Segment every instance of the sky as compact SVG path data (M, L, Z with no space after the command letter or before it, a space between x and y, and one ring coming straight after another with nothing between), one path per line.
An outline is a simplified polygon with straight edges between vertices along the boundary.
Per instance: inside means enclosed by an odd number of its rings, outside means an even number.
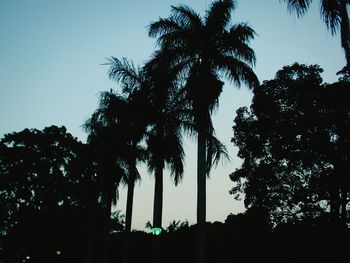
M168 17L171 5L186 4L203 15L210 4L211 0L186 0L182 1L162 0L137 1L133 0L0 0L0 137L7 133L20 131L26 128L42 129L50 125L65 126L69 132L82 141L86 142L86 135L80 127L97 107L99 92L118 88L117 84L109 80L107 75L108 67L102 65L111 55L119 58L126 57L133 60L135 64L141 66L149 58L156 47L155 40L147 37L147 26L161 17ZM307 15L300 19L288 13L286 5L277 0L238 0L238 5L232 16L232 23L246 22L258 33L250 45L256 51L257 63L254 70L260 81L272 79L277 71L284 66L296 62L308 64L318 64L324 69L323 78L325 82L335 82L338 78L336 74L345 64L344 54L341 48L339 35L333 36L327 30L319 15L319 1L314 1ZM220 106L213 118L217 136L226 145L230 158L212 170L210 179L207 183L207 221L224 221L227 215L239 213L244 211L243 201L235 201L229 190L234 186L228 177L242 162L237 156L237 148L230 142L233 135L232 127L236 109L251 104L252 93L244 86L239 89L227 81L220 99ZM186 167L182 183L175 188L166 171L165 175L163 213L163 226L168 226L171 220L188 220L191 225L196 221L196 145L194 139L186 138L184 143L186 154ZM154 179L141 164L140 169L142 180L135 188L132 228L142 230L148 220L152 221ZM126 189L121 187L119 200L116 208L125 214L126 198Z

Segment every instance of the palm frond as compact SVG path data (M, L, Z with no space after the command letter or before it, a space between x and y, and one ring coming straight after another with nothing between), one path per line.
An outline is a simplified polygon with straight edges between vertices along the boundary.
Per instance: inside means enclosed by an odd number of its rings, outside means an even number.
M229 31L224 32L222 38L222 47L223 52L227 55L233 56L244 61L246 63L252 66L254 66L256 62L255 51L247 44L253 39L256 34L254 30L245 23L239 23L241 24L236 24L231 27Z
M181 130L181 126L177 125L174 123L170 123L167 128L165 134L164 140L168 147L166 153L167 153L165 157L166 163L170 171L176 186L182 179L184 168L184 162L185 154L184 150Z
M135 182L140 181L142 179L138 169L136 167L135 170L136 168L135 172L134 177L131 177L131 175L130 170L124 175L126 176L123 176L121 181L123 185L123 186L127 186L128 185L130 180L133 180ZM129 169L131 168L127 168Z
M116 167L114 172L120 176L117 176L117 180L113 185L115 186L112 189L113 196L112 200L112 204L115 205L116 205L118 200L119 200L119 192L118 188L119 184L125 176L126 172L127 171L123 168L125 167L120 166L117 164L116 163Z
M210 171L213 166L217 166L220 160L229 160L229 156L226 148L213 134L209 136L207 136L207 157L206 168L208 178L209 176Z
M341 10L340 1L328 0L321 0L320 7L321 16L324 21L326 25L327 29L331 31L332 35L336 34L339 29L341 21L341 13L340 15Z
M233 56L252 67L256 65L256 58L254 50L246 44L244 43L238 43L231 45L229 44L231 43L227 43L228 47L227 48L227 52L226 50L225 55Z
M186 35L188 35L188 33L184 33L187 31L174 31L162 35L158 37L157 42L161 49L167 49L169 50L177 47L182 45L184 43L184 39L186 39Z
M162 46L162 48L157 50L153 53L152 57L149 62L155 64L157 64L168 63L170 67L174 70L178 70L176 71L179 72L177 80L186 79L188 69L190 68L193 63L193 61L191 57L191 51L181 46L177 46L171 45L171 47L169 46Z
M179 5L177 6L171 6L172 11L171 9L172 16L181 26L182 29L195 28L201 28L202 26L202 20L199 14L190 7L185 5Z
M287 4L288 11L291 13L297 13L295 14L299 17L304 15L309 8L310 4L311 4L312 0L280 0L280 2L286 2Z
M258 86L259 85L259 81L257 77L250 66L238 59L230 56L218 56L214 59L216 60L215 62L218 67L219 68L224 71L226 76L229 80L233 82L239 87L240 87L242 82L246 84L249 88L253 88Z
M165 112L179 113L174 115L178 116L182 115L181 112L184 112L191 109L189 108L190 104L189 100L186 95L186 91L183 87L179 89L177 86L178 90L173 91L172 94L169 94L169 97L164 109L164 113ZM171 91L168 92L171 93Z
M111 57L105 65L109 65L110 67L108 73L109 78L114 81L119 82L121 82L123 91L123 93L127 93L126 94L131 92L136 88L140 86L142 82L142 77L141 70L134 65L132 61L130 61L124 57L121 61L119 59L115 57Z
M218 0L214 2L213 2L208 10L205 18L206 24L206 29L209 30L210 34L214 34L221 33L228 25L230 21L232 12L236 7L236 1L232 0Z
M228 33L227 35L231 41L239 42L248 43L252 40L253 40L256 35L257 35L255 31L246 23L239 23L232 25L228 31Z
M180 31L183 29L173 17L168 17L170 18L159 18L159 20L150 24L148 27L148 36L153 38L159 36L170 33L176 31Z

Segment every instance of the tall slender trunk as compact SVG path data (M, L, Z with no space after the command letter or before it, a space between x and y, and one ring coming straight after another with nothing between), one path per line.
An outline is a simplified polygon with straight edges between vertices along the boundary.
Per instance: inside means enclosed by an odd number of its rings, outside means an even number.
M112 193L106 193L103 215L103 231L102 250L102 258L101 262L103 263L107 263L108 259L110 231L111 213L112 198L113 199Z
M341 43L345 53L347 70L350 71L350 30L349 17L347 9L347 0L341 0L341 6L340 10L341 22L340 28L341 38Z
M130 178L128 183L127 200L126 212L125 223L125 232L131 232L132 214L133 203L134 193L134 188L135 178Z
M131 234L132 213L133 204L134 192L134 187L136 176L136 159L130 166L130 177L128 182L127 201L126 213L125 222L125 238L123 252L123 257L122 262L124 263L128 263L129 261L130 251L131 239L130 232Z
M153 219L153 227L157 227L161 228L162 226L162 218L163 196L163 176L164 162L162 158L162 152L158 152L155 161L155 181L154 196ZM156 124L156 128L157 132L156 137L156 143L158 146L160 150L162 146L162 144L161 146L163 140L162 139L164 135L164 131L163 124L161 120L158 120Z
M162 226L162 217L163 197L163 166L160 162L156 167L155 172L155 181L154 196L154 200L153 221L153 227L157 227L161 228Z
M197 195L198 193L197 200L197 223L205 223L206 219L206 138L204 132L200 131L198 134L198 143L197 148L198 146L197 157Z
M163 228L162 227L162 218L163 196L163 165L161 161L159 161L156 166L155 173L155 179L154 198L153 219L153 227ZM161 251L160 246L161 246L160 241L158 236L154 236L153 235L152 240L151 263L157 263L161 262L160 255L159 251Z
M198 133L198 141L197 148L198 146L197 157L197 228L197 233L196 256L196 263L205 263L205 233L206 211L206 138L205 134L201 128Z

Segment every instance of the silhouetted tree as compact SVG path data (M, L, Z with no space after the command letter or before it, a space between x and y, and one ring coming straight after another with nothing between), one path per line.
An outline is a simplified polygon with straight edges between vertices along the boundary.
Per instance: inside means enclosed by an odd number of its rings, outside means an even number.
M349 114L350 110L350 103L349 105L350 93L349 89L350 85L350 82L345 81L341 78L338 82L327 86L327 89L321 95L321 101L324 107L322 114L326 114L328 117L328 125L327 130L329 131L332 149L331 147L327 153L333 168L332 173L332 178L325 183L331 188L330 198L331 212L334 221L340 219L344 222L349 221L349 216L347 206L350 200L350 179L349 175L350 169L350 118Z
M96 180L93 166L90 158L89 149L66 131L65 127L50 126L42 130L28 129L18 132L7 134L0 140L0 200L1 204L0 209L2 213L0 229L2 234L6 234L3 251L8 261L20 260L24 257L29 256L40 262L54 260L57 249L64 253L66 262L71 262L70 249L76 249L76 255L82 256L85 249L81 244L86 239L87 218L88 212L95 200L91 197L96 190Z
M329 29L334 36L340 29L341 45L345 52L346 64L345 70L349 72L350 60L350 30L349 17L347 9L349 8L350 0L320 0L320 11L321 17L324 21L326 25L327 29ZM309 8L313 0L279 0L288 3L288 11L296 13L298 17L304 15Z
M240 85L242 81L250 87L254 87L258 81L250 66L255 63L255 54L248 44L254 36L254 31L247 25L243 23L230 26L231 14L236 5L236 1L225 0L223 1L216 1L212 3L204 18L188 6L180 5L176 7L172 6L171 15L167 18L162 18L150 25L149 30L149 36L157 37L161 49L155 54L156 58L165 57L173 63L181 65L183 69L182 74L186 75L186 94L190 100L193 111L194 121L198 135L198 165L197 170L198 186L197 219L198 224L203 225L206 219L206 178L213 161L218 159L211 155L211 150L207 147L213 146L207 138L214 133L211 121L211 114L218 105L218 98L222 90L223 83L220 79L219 74L225 75L236 84ZM204 262L204 244L203 235L198 240L198 262Z
M242 166L229 176L237 184L230 192L238 197L244 191L246 207L259 207L268 209L274 223L298 219L319 217L327 211L327 202L331 204L332 213L339 217L339 206L334 208L339 196L341 185L348 185L349 178L344 176L347 170L346 165L349 156L345 149L349 147L348 139L349 127L349 106L348 101L350 94L349 83L343 82L331 85L323 84L320 74L323 70L315 64L310 66L296 64L285 67L277 73L275 79L265 82L258 88L254 89L254 96L250 111L245 107L238 109L234 127L234 136L232 140L239 148L238 156L244 160ZM349 190L344 190L346 197ZM336 167L342 163L341 168ZM340 174L339 169L344 169Z
M163 178L163 171L166 165L174 177L175 185L179 182L182 176L184 153L182 145L182 127L187 116L186 112L184 95L176 90L176 69L170 68L166 61L159 63L148 63L141 71L136 69L133 64L125 59L121 61L113 57L110 61L111 66L110 71L110 78L121 81L124 89L124 93L134 92L136 91L142 93L147 103L142 106L143 112L147 112L147 131L144 133L148 158L148 166L150 171L154 172L155 178L154 205L153 227L162 227Z
M151 62L145 66L146 73L150 84L144 88L148 95L151 111L149 123L149 129L147 133L147 150L149 154L148 166L151 171L154 171L155 179L154 204L153 221L153 227L162 227L163 178L163 171L166 166L169 169L176 186L182 178L183 172L184 151L182 144L182 130L184 126L188 126L188 111L187 102L183 92L177 90L177 77L178 69L170 67L168 60L161 63L155 64Z
M0 146L0 170L1 182L0 187L1 205L3 214L1 231L5 231L10 227L16 225L21 219L16 216L23 209L28 209L46 211L61 206L86 206L87 195L82 192L85 187L80 188L83 184L88 185L83 180L92 182L92 178L77 172L76 160L79 154L83 149L83 145L75 138L66 131L65 127L50 126L42 130L32 129L26 129L20 132L16 132L7 134L1 139Z
M122 83L122 91L124 100L126 104L124 108L108 105L109 110L116 113L121 121L122 132L121 136L126 137L126 144L129 145L127 152L129 156L127 158L130 169L130 173L128 179L128 199L131 201L127 203L126 219L126 231L131 232L131 224L132 206L134 182L138 176L137 167L136 168L137 161L143 159L140 144L143 140L146 132L149 113L148 114L147 99L144 93L138 86L143 83L144 76L142 71L134 66L134 65L125 58L121 61L113 57L105 64L110 66L109 73L109 79ZM144 110L140 115L140 109Z
M141 161L144 157L144 152L140 144L144 132L145 126L142 121L143 116L139 118L138 107L142 97L134 93L130 93L128 97L122 96L117 94L112 91L101 93L101 97L99 107L85 125L85 129L90 132L88 140L97 151L101 168L101 189L106 195L105 210L106 208L106 239L109 234L110 227L108 226L110 221L112 200L116 200L117 188L122 179L127 183L128 187L126 217L125 230L130 233L131 227L132 211L135 180L140 177L136 166L138 161ZM103 247L107 248L107 244Z
M144 135L146 140L149 170L155 173L155 192L154 215L154 226L161 227L162 196L163 188L163 169L167 163L174 176L175 183L177 184L181 178L183 171L183 160L184 154L182 146L181 126L184 113L182 99L183 101L183 95L179 93L174 89L175 77L170 68L164 65L149 64L142 69L142 72L136 69L132 64L125 59L121 61L116 58L112 57L111 61L110 76L111 78L122 82L124 89L124 93L135 92L136 90L142 93L148 103L143 105L144 112L147 112L147 130Z

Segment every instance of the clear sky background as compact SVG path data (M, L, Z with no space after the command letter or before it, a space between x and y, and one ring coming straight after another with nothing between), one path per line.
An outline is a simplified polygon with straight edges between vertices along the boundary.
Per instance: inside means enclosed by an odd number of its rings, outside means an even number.
M41 129L50 125L66 126L69 132L85 143L86 135L80 127L97 107L98 93L118 86L107 78L107 67L102 65L109 56L126 57L141 65L148 59L155 48L155 40L147 37L147 25L161 17L167 17L170 13L170 6L182 3L190 6L202 14L210 4L211 0L186 0L182 1L162 0L33 0L0 0L0 137L9 132L17 132L27 128ZM305 17L299 19L294 15L289 15L285 5L276 0L238 0L238 6L233 15L232 23L247 22L259 34L251 44L257 54L257 63L255 71L260 81L273 78L277 70L294 62L310 64L319 64L324 70L323 77L326 82L333 82L337 80L336 73L346 64L338 35L333 38L320 19L318 1L314 1L311 9ZM245 211L242 202L236 202L228 192L233 185L228 176L241 163L236 155L237 150L230 141L233 135L232 127L236 109L242 106L249 106L252 98L251 92L244 87L239 90L228 82L220 99L220 107L214 117L214 123L218 137L227 146L231 160L220 165L211 174L211 178L207 184L207 221L224 221L228 214ZM185 143L186 155L186 167L183 182L176 188L171 182L167 173L164 186L163 225L167 226L171 220L183 220L188 219L191 224L196 222L196 151L194 139L186 139ZM140 169L143 180L135 188L133 229L143 229L147 220L152 221L153 199L153 179L142 165ZM126 189L121 189L117 209L125 211Z

